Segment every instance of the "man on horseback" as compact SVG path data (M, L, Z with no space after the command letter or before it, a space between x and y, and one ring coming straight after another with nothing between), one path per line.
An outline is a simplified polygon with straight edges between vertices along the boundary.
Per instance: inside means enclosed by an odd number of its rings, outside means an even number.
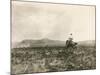
M78 43L73 42L73 37L71 32L68 37L68 40L66 42L66 48L73 47Z

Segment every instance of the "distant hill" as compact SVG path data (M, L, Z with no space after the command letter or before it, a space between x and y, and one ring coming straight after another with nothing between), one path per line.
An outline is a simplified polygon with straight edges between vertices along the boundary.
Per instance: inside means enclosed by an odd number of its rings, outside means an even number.
M78 45L85 46L95 46L96 45L96 41L94 40L87 40L85 41L80 41L79 40Z
M45 38L46 39L35 40L27 39L29 40L24 40L20 42L15 45L14 44L12 48L26 47L41 47L50 46L48 47L55 46L64 46L65 45L65 41L53 40L52 40Z
M51 40L47 38L43 38L45 39L36 40L28 39L29 40L24 40L20 42L17 42L12 44L12 48L16 48L25 47L47 47L45 46L51 47L60 46L61 47L65 46L65 41L55 40ZM85 46L95 46L95 41L93 40L89 40L85 41L80 41L79 40L78 45Z

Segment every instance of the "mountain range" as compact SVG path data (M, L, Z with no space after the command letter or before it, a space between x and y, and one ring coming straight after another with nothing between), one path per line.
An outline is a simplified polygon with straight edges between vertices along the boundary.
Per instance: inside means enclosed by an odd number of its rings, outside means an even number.
M20 42L16 42L12 43L12 48L16 48L27 47L43 47L48 46L49 47L53 47L57 46L58 48L58 46L62 47L65 46L65 41L55 40L53 40L46 38L37 40L30 39L24 40ZM84 41L80 41L76 43L78 43L78 45L85 46L95 46L95 40L88 40Z

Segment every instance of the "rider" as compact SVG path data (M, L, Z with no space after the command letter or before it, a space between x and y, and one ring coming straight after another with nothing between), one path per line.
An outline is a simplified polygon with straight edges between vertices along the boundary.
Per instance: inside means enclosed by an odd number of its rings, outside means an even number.
M68 37L68 41L73 41L73 37L71 32Z
M72 44L73 40L73 37L71 32L68 37L68 40L66 42L66 46L70 46Z

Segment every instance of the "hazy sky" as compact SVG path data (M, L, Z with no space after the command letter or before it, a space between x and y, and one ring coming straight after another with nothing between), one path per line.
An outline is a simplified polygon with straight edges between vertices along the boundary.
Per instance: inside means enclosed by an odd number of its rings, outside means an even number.
M69 33L73 33L74 40L77 41L90 40L94 40L95 38L95 7L93 6L86 6L72 5L54 4L41 3L29 2L24 2L12 1L12 41L20 41L26 39L39 39L46 38L58 40L66 40L68 36Z

